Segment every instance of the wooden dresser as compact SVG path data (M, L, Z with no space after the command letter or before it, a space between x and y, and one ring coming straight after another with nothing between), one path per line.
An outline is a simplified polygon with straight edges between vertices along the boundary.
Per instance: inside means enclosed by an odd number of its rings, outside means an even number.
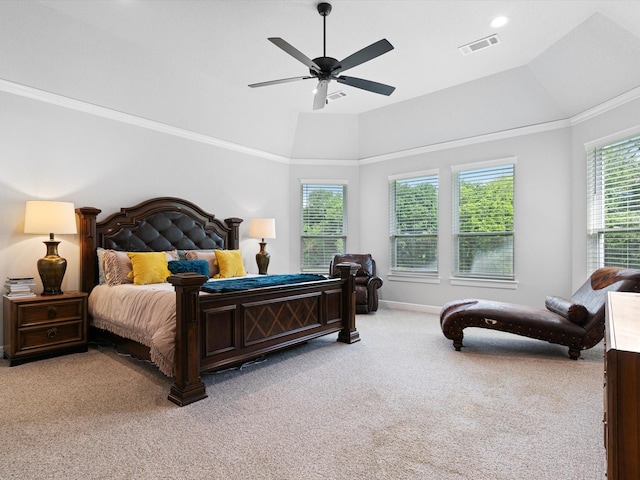
M604 440L607 458L607 480L619 480L640 479L640 294L612 292L608 294L606 315L605 350L604 372L605 376L604 409Z

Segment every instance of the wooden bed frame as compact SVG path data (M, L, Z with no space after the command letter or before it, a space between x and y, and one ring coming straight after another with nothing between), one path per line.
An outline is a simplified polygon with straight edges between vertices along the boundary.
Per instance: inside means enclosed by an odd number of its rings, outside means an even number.
M351 344L360 339L355 323L355 274L359 265L349 263L340 265L341 277L292 285L265 287L239 292L208 294L200 294L200 287L208 278L195 274L177 274L167 278L176 290L176 320L175 377L168 399L181 406L206 398L206 389L200 377L200 372L217 370L240 364L263 355L328 334L338 332L338 341ZM97 247L126 251L158 251L174 249L204 249L209 248L238 249L240 218L229 218L222 221L188 201L170 197L162 197L145 201L131 208L125 208L98 222L97 217L102 211L91 206L76 209L79 219L81 288L88 294L98 282Z

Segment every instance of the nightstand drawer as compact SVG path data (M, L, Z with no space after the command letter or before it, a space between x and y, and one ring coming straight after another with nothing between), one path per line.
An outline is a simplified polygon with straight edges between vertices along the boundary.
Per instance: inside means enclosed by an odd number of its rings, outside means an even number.
M51 323L46 325L33 327L19 328L17 334L17 338L18 350L15 354L30 354L39 349L50 349L57 346L64 347L85 343L84 332L84 322L80 319L76 321L60 323Z
M78 319L79 320L83 318L84 303L84 299L71 299L45 303L41 302L37 303L17 305L17 324L18 328L39 324Z
M86 351L88 347L87 334L87 294L82 292L67 292L58 295L10 298L4 295L3 302L3 348L5 358L9 359L9 365L14 366L28 361L66 353Z

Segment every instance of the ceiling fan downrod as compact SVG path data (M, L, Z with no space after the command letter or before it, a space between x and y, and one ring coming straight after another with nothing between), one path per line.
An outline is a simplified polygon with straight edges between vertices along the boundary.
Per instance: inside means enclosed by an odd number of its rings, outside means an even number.
M323 56L326 57L326 18L331 11L331 4L324 2L320 2L317 6L318 13L323 17Z

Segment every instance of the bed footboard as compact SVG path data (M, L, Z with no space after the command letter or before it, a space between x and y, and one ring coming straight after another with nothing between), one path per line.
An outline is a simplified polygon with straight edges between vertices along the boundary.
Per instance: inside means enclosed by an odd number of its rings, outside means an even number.
M205 386L200 377L202 371L215 370L242 363L254 358L327 334L338 332L338 341L351 344L360 340L355 321L355 275L360 265L345 263L338 266L342 275L339 279L230 293L200 295L199 290L207 278L201 275L181 274L167 278L176 290L176 375L168 398L177 405L184 406L207 397Z

